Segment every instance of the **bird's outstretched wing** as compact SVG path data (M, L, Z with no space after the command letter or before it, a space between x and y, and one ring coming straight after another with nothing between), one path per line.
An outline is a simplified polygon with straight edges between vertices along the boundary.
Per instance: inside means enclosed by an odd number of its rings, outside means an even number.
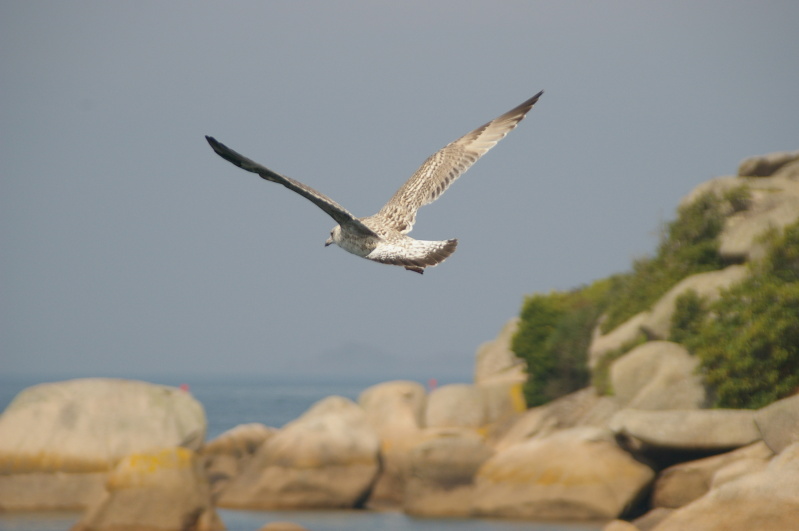
M245 157L209 136L206 136L207 141L218 155L233 164L247 171L255 173L267 181L278 183L308 199L328 214L340 225L346 225L364 235L377 236L374 232L366 226L343 207L325 195L300 182L275 172Z
M509 111L449 144L428 158L422 165L382 208L375 216L383 219L399 232L406 233L412 229L417 211L420 207L434 201L459 177L465 172L483 155L500 141L521 121L543 93L542 91Z

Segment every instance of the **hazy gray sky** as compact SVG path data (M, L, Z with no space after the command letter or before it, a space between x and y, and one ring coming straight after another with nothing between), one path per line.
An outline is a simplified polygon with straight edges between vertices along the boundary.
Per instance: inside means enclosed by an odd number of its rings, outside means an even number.
M406 376L469 377L477 345L494 337L505 321L517 314L525 294L573 287L628 268L633 258L653 251L661 223L672 218L679 199L703 180L734 172L740 160L754 154L799 148L799 2L463 2L1 2L0 7L0 298L0 371L5 374L41 373L73 376L163 374L373 374L385 378ZM413 236L422 239L460 238L459 250L443 264L421 275L363 260L323 244L334 222L304 198L235 168L212 153L202 135L211 135L259 162L321 190L361 217L376 212L427 156L454 139L543 90L545 94L523 123L458 181L439 201L420 210Z

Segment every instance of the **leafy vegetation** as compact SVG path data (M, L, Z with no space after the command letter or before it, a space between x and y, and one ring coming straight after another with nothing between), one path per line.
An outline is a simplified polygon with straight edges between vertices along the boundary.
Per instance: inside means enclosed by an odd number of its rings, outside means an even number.
M745 408L758 408L796 392L799 388L799 222L786 228L782 235L770 234L770 249L765 259L752 265L752 275L746 280L723 293L720 299L709 304L694 293L688 293L678 299L672 325L672 340L681 342L700 358L700 366L704 380L714 393L716 407Z
M609 281L600 281L590 286L570 292L555 292L545 295L537 294L527 297L523 305L519 327L512 341L512 348L518 357L526 361L528 369L528 380L523 389L528 406L541 405L553 399L584 387L590 382L586 356L593 328L602 310L602 302L609 286Z
M611 394L608 371L611 362L645 339L636 337L635 342L605 356L590 375L587 365L587 350L599 316L604 312L603 331L607 332L634 315L648 308L677 282L689 275L722 268L724 264L718 255L718 237L727 215L748 207L750 196L749 189L742 185L720 196L709 192L679 210L677 219L665 227L655 258L636 260L630 273L612 276L586 287L568 292L554 292L545 295L537 294L526 298L522 308L519 328L511 344L516 355L527 362L528 378L524 391L528 406L539 405L580 388L591 382L601 394Z
M655 256L634 261L632 272L617 277L607 310L607 317L602 324L602 332L608 332L636 314L649 308L677 282L690 275L720 269L725 265L718 253L718 237L723 227L725 218L732 213L745 209L750 201L750 191L745 185L730 190L720 197L712 192L706 193L679 209L677 219L666 226Z

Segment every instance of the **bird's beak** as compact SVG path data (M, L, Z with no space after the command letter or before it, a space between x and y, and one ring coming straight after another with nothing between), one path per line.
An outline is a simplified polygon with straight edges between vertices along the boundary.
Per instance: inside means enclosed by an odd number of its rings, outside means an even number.
M333 238L328 238L325 242L325 247L326 247L334 243L332 239Z

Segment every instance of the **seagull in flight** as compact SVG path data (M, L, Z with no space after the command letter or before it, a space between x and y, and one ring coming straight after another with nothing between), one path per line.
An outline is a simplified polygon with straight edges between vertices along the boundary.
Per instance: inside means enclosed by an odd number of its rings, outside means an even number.
M266 180L280 184L311 201L339 223L331 231L325 246L334 244L355 255L380 263L394 265L422 274L425 268L438 265L454 252L458 243L457 239L437 241L418 240L407 236L415 223L416 213L420 207L433 202L459 177L512 130L525 116L542 95L543 90L504 114L461 137L430 156L377 213L368 217L357 218L335 201L305 184L271 170L243 156L207 135L207 142L219 156L244 170L255 173Z

